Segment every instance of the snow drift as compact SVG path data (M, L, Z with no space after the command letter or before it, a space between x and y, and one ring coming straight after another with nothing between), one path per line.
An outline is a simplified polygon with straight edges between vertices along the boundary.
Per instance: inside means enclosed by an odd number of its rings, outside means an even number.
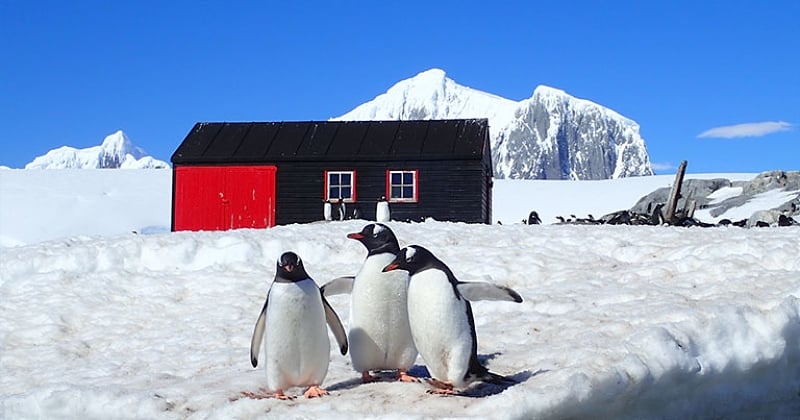
M291 249L303 257L308 271L320 285L336 276L356 274L365 255L362 246L345 235L360 230L367 221L323 222L258 230L168 233L162 228L169 221L169 171L10 171L0 171L2 234L19 233L17 247L0 247L0 417L5 418L374 418L774 418L793 418L800 410L800 227L750 229L555 225L475 225L435 222L390 224L403 245L415 243L427 247L451 267L460 280L488 280L516 289L525 302L475 302L479 359L494 371L515 378L518 384L505 388L478 383L462 396L447 398L425 394L426 385L389 382L363 384L346 357L333 352L325 385L332 395L321 399L286 401L241 399L241 393L265 386L264 371L249 367L249 339L280 254ZM546 215L562 211L547 204L570 205L557 197L575 197L575 203L592 202L585 197L599 195L613 208L625 208L654 187L644 181L670 184L667 178L641 177L609 181L502 181L516 185L496 195L496 204L512 211L533 205ZM31 231L44 223L61 230L58 238L30 243ZM348 319L348 296L333 296L331 302L343 320ZM411 374L426 376L425 362L420 357ZM83 215L67 211L80 201ZM10 231L6 215L13 215L15 231ZM46 173L64 182L47 181ZM524 195L520 183L530 183Z

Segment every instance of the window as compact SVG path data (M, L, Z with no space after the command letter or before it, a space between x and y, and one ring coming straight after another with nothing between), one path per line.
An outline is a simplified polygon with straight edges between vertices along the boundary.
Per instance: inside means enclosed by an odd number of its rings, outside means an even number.
M355 171L326 171L325 175L326 185L325 200L337 199L341 199L346 202L354 202L356 198L355 189Z
M388 171L387 176L387 186L388 192L387 196L390 202L418 202L418 171L415 170L405 171Z

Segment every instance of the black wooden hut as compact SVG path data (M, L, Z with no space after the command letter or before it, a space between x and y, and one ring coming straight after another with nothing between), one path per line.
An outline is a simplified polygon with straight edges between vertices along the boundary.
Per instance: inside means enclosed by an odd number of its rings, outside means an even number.
M301 223L323 220L323 202L343 202L347 216L375 220L377 199L384 197L390 202L392 220L416 221L431 218L436 220L475 223L491 223L492 172L488 120L482 119L408 121L197 123L172 155L173 181L172 230L216 230L269 227L278 224Z

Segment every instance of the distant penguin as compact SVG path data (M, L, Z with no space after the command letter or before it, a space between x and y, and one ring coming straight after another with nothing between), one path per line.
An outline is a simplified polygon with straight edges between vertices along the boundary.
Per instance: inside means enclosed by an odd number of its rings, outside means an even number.
M324 219L325 221L329 221L333 220L333 215L332 206L330 200L325 200L323 206L323 211Z
M532 210L529 214L527 221L528 226L529 225L536 225L541 224L541 220L537 212Z
M327 391L320 387L327 373L330 355L330 344L326 327L326 321L337 340L342 355L346 354L348 345L345 331L338 316L325 299L316 283L308 275L299 256L292 252L286 252L278 260L276 274L254 329L250 351L252 367L256 367L262 339L266 341L264 354L267 374L267 387L259 393L244 393L247 397L288 399L294 398L283 393L287 388L306 385L305 397L310 398L326 395Z
M450 269L425 248L413 245L400 250L395 260L385 267L383 271L404 270L410 272L410 282L408 292L408 313L413 339L432 377L430 383L434 388L430 393L453 394L455 389L463 389L475 380L504 385L515 383L512 379L493 373L479 363L477 356L477 340L472 309L467 297L462 292L462 286L468 294L480 293L487 289L485 284L459 282ZM508 294L498 299L522 302L521 297L510 289L489 287L490 292L502 291Z
M329 200L329 201L331 205L331 220L341 220L342 206L341 200L337 198L333 198Z
M348 234L347 237L361 242L367 250L367 256L355 277L340 277L321 287L325 296L351 292L349 331L350 354L353 368L362 374L362 382L370 382L376 380L369 371L382 370L398 370L397 379L403 381L417 381L406 373L416 360L417 352L412 339L407 310L408 273L402 271L390 272L382 272L383 268L394 260L400 248L396 237L389 227L383 224L368 224L360 232Z
M376 222L386 222L390 221L390 213L389 204L385 196L381 196L377 201L376 210Z
M343 221L347 219L347 213L346 204L344 200L340 198L340 202L338 220Z

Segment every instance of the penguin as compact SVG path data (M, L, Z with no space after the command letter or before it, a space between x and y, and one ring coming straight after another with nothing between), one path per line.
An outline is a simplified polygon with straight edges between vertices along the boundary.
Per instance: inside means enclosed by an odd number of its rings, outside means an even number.
M343 217L342 204L341 199L333 198L329 200L331 207L331 220L343 220L342 215Z
M381 196L377 201L376 210L376 222L386 222L390 221L390 211L389 204L385 196Z
M536 225L541 224L541 220L537 212L534 210L535 211L531 211L528 217L527 222L528 225Z
M333 219L333 215L332 206L330 200L325 200L323 206L323 212L324 220L327 221L332 221Z
M349 218L347 216L347 211L346 204L344 200L345 199L340 199L340 205L338 209L339 213L338 216L338 220L343 221Z
M261 393L243 393L249 397L259 399L273 397L280 399L294 399L283 392L288 388L298 386L307 386L304 396L311 398L327 395L327 391L320 387L327 373L329 363L330 345L325 323L329 326L338 344L342 355L346 354L348 347L346 333L338 316L322 294L320 289L307 273L299 256L293 252L284 252L279 259L275 277L256 323L251 342L250 352L252 367L257 367L262 339L266 341L264 354L267 373L267 387L261 389Z
M503 290L485 285L458 281L450 269L429 251L421 246L411 245L400 250L394 260L385 267L384 271L404 270L410 273L410 282L408 292L408 315L414 342L432 377L429 382L433 387L428 393L441 394L454 394L456 389L463 389L476 380L503 385L515 384L514 380L491 372L479 363L477 356L477 339L472 309L468 299L463 291L484 298L486 290ZM506 288L506 296L496 296L501 300L522 301L521 297L511 289Z
M360 232L347 234L347 238L359 241L367 250L367 256L355 277L341 277L333 280L322 287L323 295L328 296L345 293L351 293L349 329L348 338L350 345L350 355L353 368L362 374L362 383L372 382L378 379L369 372L380 370L397 370L397 380L405 382L416 382L417 379L407 374L408 369L413 365L417 357L417 351L412 339L407 310L408 273L400 271L392 272L382 272L383 268L395 259L397 253L400 249L396 236L388 226L378 223L366 225Z

